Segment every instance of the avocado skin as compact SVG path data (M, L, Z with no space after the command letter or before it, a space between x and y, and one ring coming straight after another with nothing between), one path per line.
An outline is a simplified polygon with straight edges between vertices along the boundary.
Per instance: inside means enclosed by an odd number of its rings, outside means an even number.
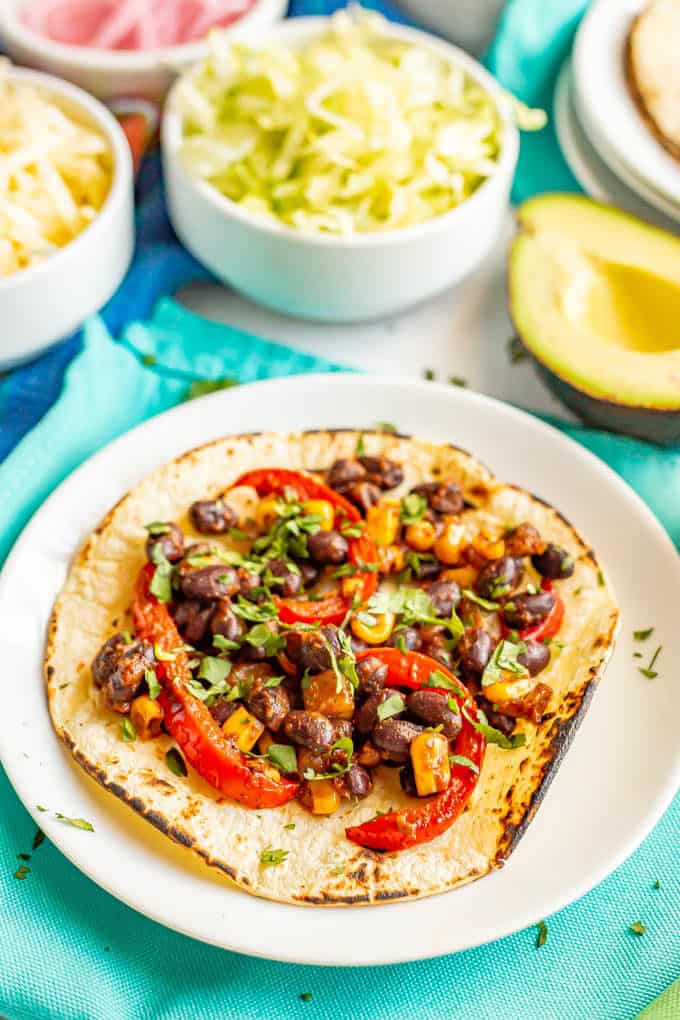
M541 377L557 398L587 425L644 440L666 447L680 445L680 411L628 406L593 397L574 387L545 366L529 351Z

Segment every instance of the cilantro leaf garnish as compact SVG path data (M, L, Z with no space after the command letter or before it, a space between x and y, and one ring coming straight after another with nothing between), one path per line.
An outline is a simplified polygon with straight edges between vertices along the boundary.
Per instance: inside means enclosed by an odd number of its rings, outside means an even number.
M526 652L526 645L522 642L512 642L506 639L498 644L484 670L481 680L483 688L491 685L502 679L504 670L519 677L528 676L528 670L518 660L518 656Z
M355 449L355 457L359 458L360 457L366 456L365 439L363 433L360 433L357 442Z
M149 585L149 592L154 595L160 603L164 604L172 601L172 578L174 569L172 565L168 560L163 551L160 541L152 546L150 557L156 568Z
M485 599L478 595L470 589L463 589L462 595L470 601L478 605L483 609L487 611L494 611L501 608L501 604L498 602Z
M495 744L503 749L508 750L516 749L526 744L526 735L523 733L513 734L509 737L496 728L489 725L485 715L480 709L476 710L480 719L476 720L470 716L465 706L463 706L462 711L475 730L485 737L488 743Z
M377 717L379 721L383 721L401 713L406 709L406 703L401 693L395 692L383 702L377 706Z
M479 767L467 756L455 754L449 754L449 761L451 765L460 765L468 768L476 774L479 774Z
M156 700L161 691L161 687L155 669L147 669L145 672L145 680L147 684L149 696L152 700Z
M372 595L368 603L368 616L389 613L396 614L407 627L422 623L443 626L448 629L454 642L458 641L465 629L454 608L449 619L437 617L431 600L424 589L402 587L393 592L379 591Z
M289 850L279 849L275 849L268 845L260 854L259 862L261 868L276 866L284 862L289 854Z
M239 595L237 602L232 604L231 608L236 615L250 622L264 622L277 618L277 611L274 602L270 600L260 603L254 603Z
M165 756L165 762L168 769L177 776L187 776L187 767L184 759L179 750L175 747L170 747Z
M281 649L285 646L286 642L283 636L271 630L265 623L255 625L251 628L245 638L248 643L254 647L263 647L267 657L272 657Z
M645 934L647 930L647 925L638 919L629 926L629 930L637 936L641 936Z
M296 749L289 745L277 744L273 743L268 746L266 754L271 763L285 773L296 773L298 768Z
M657 659L662 649L662 646L658 646L652 657L648 666L646 667L638 667L640 673L648 679L654 679L658 676L658 672L654 670Z
M213 637L213 646L223 651L229 651L236 650L240 647L239 642L227 639L222 634L215 634Z
M153 521L143 526L151 537L159 537L171 532L171 524L167 522Z
M646 641L653 633L655 628L651 626L650 628L639 630L633 632L633 637L635 641Z
M541 920L537 925L538 932L536 942L536 948L541 948L547 942L548 934L548 927L545 920Z

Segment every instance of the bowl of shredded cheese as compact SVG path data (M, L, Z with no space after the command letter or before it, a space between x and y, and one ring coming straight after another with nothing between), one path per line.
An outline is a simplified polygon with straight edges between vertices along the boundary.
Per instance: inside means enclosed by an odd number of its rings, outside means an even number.
M14 67L0 59L0 320L4 326L0 343L0 366L4 368L22 362L68 334L108 300L122 279L130 261L134 244L132 161L127 141L114 116L99 102L72 85L43 74Z
M284 17L288 0L0 0L0 45L15 62L57 75L76 84L103 100L133 96L158 101L162 99L178 73L207 55L206 36L213 30L223 31L231 38L245 40L255 38L273 22Z
M216 275L263 304L289 314L326 321L350 321L380 317L410 306L460 280L478 265L497 238L505 212L519 144L513 104L483 67L457 48L425 33L391 24L378 15L354 9L326 17L292 19L274 26L254 47L231 44L215 33L210 37L211 56L179 79L168 97L162 131L163 160L170 217L181 240Z

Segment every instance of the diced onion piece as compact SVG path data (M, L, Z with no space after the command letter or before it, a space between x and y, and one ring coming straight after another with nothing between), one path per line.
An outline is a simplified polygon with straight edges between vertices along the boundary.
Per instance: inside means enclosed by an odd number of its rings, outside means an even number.
M329 32L299 49L276 47L258 50L231 43L217 31L210 35L211 53L207 61L181 84L177 97L184 130L183 158L190 173L210 183L223 195L252 212L303 231L348 234L389 230L427 221L461 204L497 169L501 143L502 121L498 101L469 75L428 46L390 38L384 19L374 13L341 11L332 17ZM233 144L238 129L249 146Z
M92 220L103 204L110 188L112 171L110 150L106 141L99 133L77 122L58 107L48 94L29 84L10 79L8 61L0 61L0 276L12 274L44 258L76 237Z

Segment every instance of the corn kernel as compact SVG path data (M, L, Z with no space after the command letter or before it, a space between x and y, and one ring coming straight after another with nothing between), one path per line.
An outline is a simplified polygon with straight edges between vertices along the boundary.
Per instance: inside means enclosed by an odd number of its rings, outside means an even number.
M349 679L343 675L336 677L335 671L331 669L309 676L303 691L304 706L307 711L321 712L325 715L343 719L351 719L354 713L354 689Z
M146 740L158 736L161 731L161 724L164 717L163 711L157 701L153 700L146 694L142 694L133 700L130 711L130 719L140 739Z
M462 550L467 540L465 527L454 518L445 521L444 530L434 544L434 552L437 558L446 565L455 565L459 563Z
M473 588L479 572L477 568L471 565L457 567L448 569L441 574L441 579L447 581L455 581L461 589L469 589Z
M425 552L432 548L436 539L436 530L434 524L430 521L424 519L416 523L410 525L406 528L405 537L406 543L413 549L419 552Z
M410 753L416 785L419 796L426 796L442 791L449 785L450 779L449 746L448 739L441 733L430 730L426 730L413 740L410 747Z
M398 503L384 501L369 508L366 515L366 530L369 537L379 546L389 546L396 541L400 526L400 509Z
M222 729L224 733L234 739L238 748L243 752L250 751L265 730L263 724L248 712L244 706L240 705L229 717L223 725Z
M352 630L356 637L368 644L377 646L385 644L391 633L395 623L395 615L390 612L383 614L372 614L375 618L375 624L368 624L361 621L357 616L353 616L351 623Z
M489 702L496 703L518 700L526 696L535 685L535 679L529 676L517 678L514 674L503 672L504 679L489 685L483 688L483 695Z
M472 540L472 547L483 557L487 560L499 559L503 557L505 552L505 543L503 539L493 538L481 533Z
M318 815L329 815L335 812L340 805L341 800L339 792L334 784L331 780L318 780L313 782L309 783L310 791L310 805L312 813Z
M319 526L321 530L333 530L335 521L335 510L331 502L326 500L308 500L301 505L306 515L313 515L320 518Z
M259 532L262 533L269 531L278 520L279 518L280 498L274 495L270 495L260 500L255 513L256 524Z

